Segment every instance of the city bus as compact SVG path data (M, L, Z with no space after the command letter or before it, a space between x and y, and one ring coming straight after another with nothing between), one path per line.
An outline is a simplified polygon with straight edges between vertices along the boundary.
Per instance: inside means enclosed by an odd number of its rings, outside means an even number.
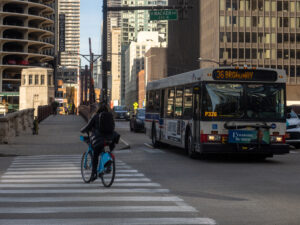
M271 157L276 154L282 154L289 153L289 146L285 143L286 127L286 74L284 70L248 67L221 67L219 68L207 68L195 70L148 83L146 95L146 110L145 121L146 133L152 140L154 146L163 143L184 148L191 159L200 154L220 153L231 154L252 154L256 157L263 158Z

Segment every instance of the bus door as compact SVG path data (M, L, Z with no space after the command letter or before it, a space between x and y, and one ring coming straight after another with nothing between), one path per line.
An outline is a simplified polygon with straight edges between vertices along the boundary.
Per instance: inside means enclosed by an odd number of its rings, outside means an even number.
M200 140L200 97L201 91L200 86L195 86L193 89L193 130L194 142L196 145L199 144Z

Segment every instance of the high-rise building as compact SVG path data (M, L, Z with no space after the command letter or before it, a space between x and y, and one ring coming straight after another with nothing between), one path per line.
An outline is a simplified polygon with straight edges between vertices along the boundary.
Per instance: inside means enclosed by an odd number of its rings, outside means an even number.
M80 60L79 54L80 50L80 0L58 0L58 11L60 18L64 18L65 47L63 51L61 51L60 64L62 68L67 69L75 69L79 70ZM69 79L74 79L74 77L70 77ZM67 77L63 80L68 79ZM59 50L60 48L62 46L59 46Z
M112 83L111 88L112 86L111 96L111 100L114 106L115 105L120 105L121 103L121 54L117 54L120 53L121 51L121 29L119 28L113 28L111 31L111 37L112 53L116 53L116 54L112 54L111 59L111 71Z
M55 42L54 38L55 28L55 14L56 2L53 0L16 0L12 1L6 0L1 0L0 3L0 96L1 102L9 103L9 111L18 110L19 106L19 101L22 69L36 67L40 68L52 66L48 63L54 59L55 52L54 48Z
M189 11L187 20L169 22L169 29L168 70L168 75L171 75L199 68L199 67L218 66L218 65L204 60L200 62L197 61L199 57L216 61L222 64L231 65L237 65L242 66L246 64L247 66L284 69L288 75L290 83L299 82L300 72L300 51L299 47L300 41L300 1L288 0L223 0L193 1L189 0L188 3L194 7ZM176 0L169 0L170 4L178 2Z
M126 88L125 93L125 105L130 108L132 108L133 103L138 101L138 73L145 68L144 64L144 60L145 54L150 48L155 47L159 47L160 45L158 32L150 32L144 31L139 33L136 42L132 42L128 48L125 53L125 84Z
M157 31L159 35L159 42L162 47L166 47L167 43L168 29L168 21L149 21L149 12L146 10L137 10L135 11L126 11L122 12L122 31L121 52L122 56L121 83L121 100L123 105L125 102L125 88L125 75L125 52L128 48L131 42L137 40L138 33L142 31ZM160 5L165 6L168 4L168 0L122 0L122 6L153 6Z

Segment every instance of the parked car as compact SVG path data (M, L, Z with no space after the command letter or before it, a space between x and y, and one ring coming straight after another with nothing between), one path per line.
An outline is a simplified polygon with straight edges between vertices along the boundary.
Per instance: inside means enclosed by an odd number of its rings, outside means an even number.
M115 118L118 119L123 119L128 120L130 119L130 115L128 110L126 106L114 106L113 109L113 113Z
M287 118L287 132L286 143L290 144L296 147L296 148L300 147L300 120L297 114L292 110L288 113Z
M136 132L138 130L146 131L145 130L144 122L145 120L145 109L141 108L142 109L137 109L135 114L132 115L130 121L130 130Z

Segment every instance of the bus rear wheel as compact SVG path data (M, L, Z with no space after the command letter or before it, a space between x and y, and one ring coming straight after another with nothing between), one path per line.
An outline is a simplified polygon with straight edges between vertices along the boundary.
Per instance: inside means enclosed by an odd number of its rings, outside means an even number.
M187 154L190 158L195 159L197 155L197 152L196 154L193 142L193 138L190 132L188 132L188 136L186 140L186 150Z

